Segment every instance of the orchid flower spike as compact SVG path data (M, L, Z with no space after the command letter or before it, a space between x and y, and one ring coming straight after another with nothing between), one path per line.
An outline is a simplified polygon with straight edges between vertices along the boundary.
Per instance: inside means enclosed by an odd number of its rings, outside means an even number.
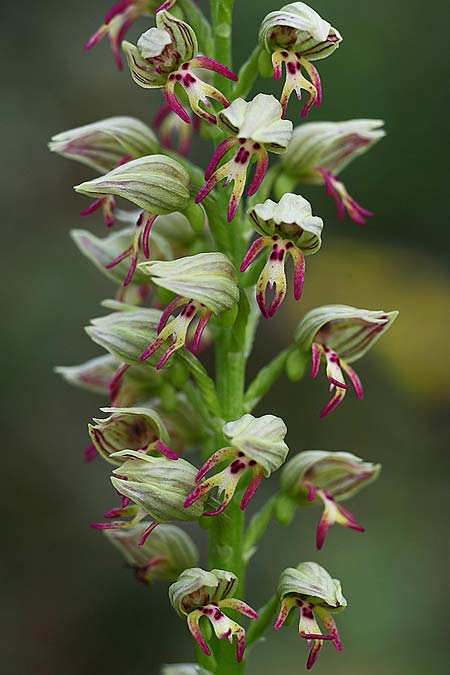
M312 349L312 375L315 379L319 372L321 359L324 355L326 362L326 372L330 387L334 394L332 398L322 411L320 416L324 417L334 410L342 401L346 392L350 387L346 384L342 370L346 372L350 379L358 399L363 399L363 389L359 377L349 364L358 360L367 353L390 327L398 315L397 310L391 312L364 310L344 305L330 305L317 308L307 313L300 323L295 334L295 342L304 353Z
M199 500L204 499L211 490L217 488L219 498L224 495L223 501L217 509L202 514L206 516L213 516L221 514L230 503L242 476L249 471L251 475L251 480L242 498L240 507L244 511L265 476L267 478L283 464L289 450L284 440L287 432L286 426L281 419L272 415L265 415L259 418L246 414L238 420L225 424L221 430L229 445L215 452L205 463L196 476L196 482L200 483L186 499L185 506L188 508ZM210 478L203 480L207 473L223 462L227 462L226 467Z
M129 529L135 526L148 516L153 520L144 531L139 540L139 545L143 545L150 534L160 523L169 523L173 521L195 521L202 515L203 507L202 501L187 509L184 505L185 500L194 487L196 470L190 463L182 459L174 461L163 456L154 457L135 450L125 450L112 454L111 459L123 462L113 471L112 484L122 498L122 507L112 509L103 516L111 522L91 524L94 529L107 530ZM117 519L130 518L130 520L115 520Z
M131 529L116 529L104 530L104 534L108 540L122 555L125 561L135 572L136 578L143 583L151 585L154 581L174 581L185 568L198 565L199 555L197 547L189 535L177 526L162 523L145 542L141 547L139 541L148 527L148 523L142 522Z
M232 572L216 569L209 571L198 568L191 568L182 572L177 581L169 587L169 599L174 609L181 618L186 619L190 633L207 656L211 656L211 651L203 635L200 623L203 618L208 619L218 639L228 639L231 645L236 637L237 662L242 662L246 645L246 636L245 629L225 614L224 609L234 610L253 620L258 620L258 615L249 605L242 601L232 597L238 585L238 579Z
M307 640L310 651L307 663L307 670L311 669L316 661L325 640L332 641L337 651L342 652L342 645L335 622L331 614L342 610L348 605L342 593L341 584L337 579L333 579L326 570L315 562L305 562L300 564L295 568L286 568L280 577L277 592L281 602L281 608L274 627L277 631L283 626L293 608L298 607L300 615L299 626L299 636ZM316 616L320 619L327 632L323 634L320 628Z
M141 16L152 16L158 9L161 4L160 0L119 0L109 11L102 26L94 33L85 46L85 50L89 50L100 42L104 37L108 36L116 64L119 70L122 70L123 64L120 49L121 43L128 31ZM173 0L170 5L174 4Z
M169 157L162 155L150 155L129 162L114 169L105 175L93 180L82 183L74 188L79 193L95 197L96 201L85 213L92 212L105 198L110 199L118 196L128 200L142 209L137 221L132 244L113 260L108 263L107 267L112 268L131 256L130 268L124 282L126 287L132 280L137 264L139 253L142 250L146 258L150 258L149 237L151 228L158 215L187 211L190 205L190 177L180 163Z
M101 408L103 412L111 414L105 419L94 418L94 424L88 424L89 434L92 442L98 453L105 459L116 465L121 464L121 460L117 458L113 459L112 455L123 450L130 449L140 451L144 454L161 454L170 460L178 460L178 455L166 445L171 441L167 429L160 415L150 407L124 407L122 408Z
M322 18L310 7L302 2L295 2L283 6L280 10L269 13L262 22L259 33L259 39L262 46L272 57L275 80L281 80L283 64L285 65L286 78L281 97L283 115L286 115L287 107L291 95L294 90L300 101L302 96L302 89L306 90L310 97L302 112L302 118L306 117L313 105L320 107L322 100L322 89L319 73L311 62L329 56L339 45L342 39L338 31ZM302 69L308 74L310 81L302 74Z
M323 508L323 513L317 529L317 549L321 549L324 543L326 535L331 526L337 523L345 527L358 531L363 532L364 528L359 525L352 514L338 503L351 497L377 479L381 470L381 465L367 462L349 452L332 452L311 450L299 453L284 466L281 475L281 498L286 509L286 499L290 505L292 515L297 506L316 506L322 504Z
M301 196L288 193L277 203L268 198L264 203L258 204L249 211L249 216L252 220L256 229L262 236L252 243L242 263L240 271L244 272L264 249L269 248L270 252L256 286L256 298L262 314L266 318L274 316L286 295L286 282L285 267L288 254L292 257L294 268L294 298L299 301L303 290L305 267L305 255L315 254L321 248L322 219L313 215L310 203ZM277 289L269 307L266 301L267 286L270 290Z
M126 55L132 78L141 87L151 89L158 88L163 89L167 104L188 125L191 121L190 116L178 99L175 86L180 85L187 96L192 111L202 119L212 124L216 124L216 116L207 110L211 105L209 99L215 100L223 107L229 106L229 101L220 91L210 84L200 79L195 69L201 68L215 72L235 82L238 78L229 68L208 57L198 55L198 44L194 30L187 24L166 11L160 11L156 16L156 27L151 28L140 37L136 46L126 41L122 46Z
M234 307L239 299L239 293L234 266L224 254L210 252L186 257L171 261L154 261L139 264L139 269L148 274L154 284L176 294L176 298L168 305L162 314L157 330L158 335L140 357L143 362L156 352L167 340L171 339L171 344L157 365L157 369L162 368L176 351L185 345L189 327L196 315L200 315L194 338L193 351L198 350L203 332L213 314L217 315ZM169 321L172 314L178 309L182 309L176 317Z
M197 196L196 203L201 202L219 182L225 179L225 185L234 182L228 210L228 221L232 220L236 214L244 189L247 176L247 171L254 155L256 159L256 170L248 191L249 196L255 195L260 186L268 169L268 151L279 154L284 153L291 139L293 127L292 122L282 119L282 107L274 96L260 93L249 102L238 97L226 110L221 111L218 116L218 124L224 131L233 134L219 145L205 173L206 183ZM218 168L220 162L231 149L238 149L234 157Z
M292 140L282 160L283 173L295 183L325 185L327 193L335 199L339 221L343 220L346 212L353 221L360 225L365 224L366 218L373 215L350 196L344 184L337 178L341 171L357 157L365 153L385 136L382 120L364 119L357 119L341 122L324 122L306 123L294 129Z

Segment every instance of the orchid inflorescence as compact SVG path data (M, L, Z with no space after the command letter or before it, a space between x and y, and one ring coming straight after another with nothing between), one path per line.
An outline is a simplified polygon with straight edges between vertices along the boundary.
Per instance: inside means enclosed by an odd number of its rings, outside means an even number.
M98 173L75 187L77 192L95 199L81 215L102 211L109 233L101 238L83 229L71 232L78 249L117 286L116 298L102 303L110 312L93 320L85 331L106 353L80 365L56 369L69 382L103 396L107 404L89 426L90 442L84 454L89 462L99 455L112 466L111 482L119 501L92 527L101 530L143 583L170 582L169 600L198 645L198 663L163 666L163 675L231 675L244 672L248 644L255 643L271 622L278 631L298 609L300 635L310 647L307 668L312 668L325 641L341 652L342 644L333 615L347 607L340 582L315 562L303 562L282 571L275 593L257 613L242 597L247 566L272 518L282 526L290 524L298 508L322 506L316 541L319 550L334 523L361 532L365 529L341 503L377 478L381 467L346 451L305 450L286 461L289 451L285 421L269 413L254 417L253 410L283 371L294 382L302 377L309 362L313 379L319 377L323 364L331 396L319 415L325 418L341 404L349 388L362 400L363 386L353 364L364 356L396 320L397 311L365 310L342 304L323 305L302 316L289 347L265 366L247 388L244 372L260 317L274 318L288 292L287 263L292 260L294 299L300 301L305 287L305 257L320 252L328 226L296 187L321 184L336 202L338 220L348 216L360 226L373 214L353 199L339 176L346 166L384 136L381 120L293 123L288 117L291 93L309 98L294 119L303 119L322 103L323 89L316 62L333 54L343 41L340 32L303 2L293 2L267 14L255 36L255 50L238 72L233 71L230 53L233 0L211 0L211 24L195 0L121 0L110 11L85 48L89 49L108 36L118 68L122 68L122 49L134 83L159 95L162 104L152 127L130 116L114 116L53 136L49 149L83 164ZM262 482L280 469L280 489L246 525L244 513ZM182 524L200 521L210 537L208 569L199 568L200 552ZM212 140L215 148L205 173L190 160L195 133ZM247 99L258 74L278 80L286 78L278 97L261 92ZM143 17L148 25L136 44L123 40L129 28ZM203 351L215 349L214 378L199 358ZM237 613L252 621L248 630L237 621ZM237 645L234 659L225 642Z

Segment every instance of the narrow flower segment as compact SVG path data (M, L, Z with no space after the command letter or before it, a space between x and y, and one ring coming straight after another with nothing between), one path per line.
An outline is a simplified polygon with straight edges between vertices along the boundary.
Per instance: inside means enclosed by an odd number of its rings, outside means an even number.
M294 129L292 140L282 160L283 172L297 184L308 184L325 185L327 193L335 199L339 220L343 220L346 212L353 221L360 225L365 224L367 218L374 215L350 196L343 182L338 179L340 172L356 158L366 152L385 135L382 120L358 119L342 122L324 122L306 123Z
M218 114L218 124L224 131L233 134L218 146L205 173L206 183L195 199L197 203L201 202L221 180L225 180L225 185L234 182L228 209L228 222L234 218L244 191L248 169L255 156L256 162L255 173L247 193L250 197L257 192L265 176L268 166L268 152L280 154L285 151L290 141L293 127L292 122L282 119L282 107L273 95L259 94L248 103L241 98L236 99L229 107ZM235 156L219 167L219 163L230 150L237 150Z
M302 111L301 117L305 118L313 106L320 107L322 100L322 89L320 77L318 72L311 62L329 56L339 45L343 39L337 30L319 16L314 10L302 2L295 2L283 6L280 10L269 13L262 22L259 34L259 39L263 48L271 55L275 80L281 80L284 63L286 74L286 78L281 97L281 101L284 117L286 115L288 103L293 91L297 94L298 100L302 99L302 89L309 93L309 99ZM302 74L302 69L308 74L309 80Z
M177 526L165 524L161 524L145 542L142 547L138 544L149 524L143 521L130 530L104 530L104 534L108 540L122 555L125 561L135 572L136 578L144 584L151 584L155 581L174 581L183 570L198 564L199 554L196 546L190 536Z
M351 497L378 478L381 469L381 465L363 461L361 458L347 452L306 451L300 453L290 460L283 468L281 476L281 487L283 496L291 499L293 510L298 506L313 506L322 504L324 510L317 529L317 549L321 549L324 543L326 535L331 526L337 523L351 529L362 532L364 528L359 525L352 514L338 503Z
M181 618L186 619L190 633L207 656L211 656L211 650L206 641L201 628L201 621L204 617L209 621L217 638L221 640L228 639L231 645L236 638L236 654L238 663L242 661L246 645L246 636L245 629L225 614L224 609L234 610L251 619L258 620L258 615L249 605L242 601L232 597L233 593L237 588L238 578L230 572L217 569L207 571L200 568L191 568L182 572L177 581L169 587L169 599L174 609Z
M123 65L122 58L120 52L120 47L123 39L128 31L141 16L151 16L157 11L160 4L160 0L119 0L110 10L106 16L103 25L94 33L85 46L85 51L89 50L100 42L104 37L108 35L112 52L118 68L122 71ZM175 0L169 0L169 2L163 4L165 8L170 8L175 2Z
M188 125L191 121L190 116L178 99L175 86L179 85L187 96L192 111L202 119L212 124L216 124L216 116L207 110L212 107L209 98L216 101L223 107L229 106L229 101L220 91L210 84L201 80L195 70L199 68L215 72L231 80L236 81L236 75L227 67L208 57L198 55L198 45L195 33L189 25L165 11L160 11L156 16L156 27L151 28L140 37L136 46L126 41L122 46L126 55L132 78L139 86L150 89L157 88L164 89L164 94L167 104Z
M141 361L145 361L167 342L171 338L171 344L157 365L157 369L161 369L175 352L185 345L189 328L196 315L200 315L193 342L193 351L198 350L203 332L212 316L233 308L239 299L239 294L234 267L225 255L218 253L203 253L171 261L154 261L140 264L139 269L150 276L153 283L176 294L175 298L166 308L162 314L157 330L157 337L144 352L141 357ZM169 321L172 314L178 309L182 310L176 317Z
M322 357L325 357L327 378L330 384L330 391L334 391L333 397L323 409L320 416L324 417L334 410L342 401L346 392L350 387L346 382L342 370L347 374L358 398L363 399L363 390L360 378L349 364L363 357L390 327L398 315L397 311L390 312L363 310L344 305L329 305L310 311L301 321L295 334L295 342L302 351L312 351L312 377L316 378L319 372Z
M205 516L213 516L221 514L230 503L242 476L247 472L251 472L251 480L242 498L241 509L245 509L265 476L267 478L283 464L289 450L284 440L287 430L286 426L281 419L272 415L265 415L258 419L247 413L238 420L225 424L222 429L223 435L230 445L215 452L205 463L198 473L195 480L199 484L186 499L185 504L187 509L199 499L204 499L215 487L219 498L223 497L223 501L216 509L204 513ZM210 471L223 462L227 462L226 467L218 473L208 479L202 480Z
M286 292L286 281L285 268L288 254L292 257L294 269L294 297L298 302L302 294L305 269L305 255L315 254L320 249L323 224L322 218L313 216L310 203L301 196L288 193L277 203L269 199L251 209L249 215L256 229L262 236L252 243L242 263L240 271L244 273L264 249L269 248L270 253L256 285L256 298L262 314L266 318L274 316L284 299ZM276 291L270 305L266 302L267 286L272 291L275 286Z
M131 282L137 265L139 253L142 250L146 258L150 258L149 237L152 226L158 216L186 210L190 200L190 179L188 173L177 161L163 155L156 154L134 160L114 169L104 176L81 184L73 188L78 192L98 199L90 209L94 210L103 199L111 200L116 196L124 198L143 209L136 223L136 230L131 245L107 265L108 269L114 267L127 258L131 258L130 268L124 282L125 287Z
M284 625L292 609L297 607L300 613L299 628L299 635L306 640L310 651L306 666L308 670L312 668L318 657L324 641L332 641L338 653L342 651L342 645L336 624L331 614L344 609L348 605L342 594L341 584L337 579L333 579L324 568L314 562L305 562L300 564L295 568L287 568L281 575L278 587L278 595L281 601L281 608L274 627L277 631ZM319 617L327 632L323 634L317 621Z

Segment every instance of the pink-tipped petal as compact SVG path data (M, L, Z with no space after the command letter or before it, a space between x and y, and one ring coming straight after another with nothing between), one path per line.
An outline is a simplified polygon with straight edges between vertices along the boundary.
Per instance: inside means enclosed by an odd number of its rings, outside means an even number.
M150 524L144 531L140 537L138 541L138 546L143 546L145 543L147 539L157 526L160 524L159 521L155 521Z
M253 196L258 190L267 172L269 161L268 153L265 148L261 148L258 152L257 157L255 173L252 181L247 192L248 196Z
M124 287L127 287L131 282L135 272L137 264L139 252L137 249L133 254L132 260L131 261L129 270L123 284Z
M213 155L211 159L205 172L205 179L208 181L217 168L220 162L227 152L235 146L238 142L235 137L229 137L220 143Z
M151 228L157 217L158 216L153 216L148 218L145 225L142 236L142 243L144 255L148 259L150 258L149 243L149 237Z
M360 379L355 370L345 363L346 362L341 361L341 364L345 371L348 375L351 381L357 397L361 401L364 397L363 387Z
M228 68L224 65L218 62L211 58L204 56L197 56L189 62L190 66L194 68L198 67L207 69L215 72L237 83L238 78L235 73Z
M191 120L189 114L185 110L178 100L174 92L174 85L170 84L170 77L164 89L164 96L168 105L169 105L173 112L179 116L185 123L190 124Z
M316 343L312 343L312 378L315 379L319 373L321 356L322 352L321 347Z
M207 460L203 465L195 477L195 481L198 483L203 479L205 475L223 461L236 457L236 450L231 447L227 447L221 449L217 451L210 457Z
M174 300L169 303L162 313L157 329L158 335L163 329L166 325L170 317L174 311L186 302L184 298L178 295Z
M201 632L199 625L199 617L197 612L192 612L187 616L187 621L189 630L201 649L207 656L211 656L211 652Z
M133 252L133 246L131 246L125 250L118 256L112 261L105 266L106 269L111 269L131 255Z
M200 319L197 326L194 336L193 344L192 348L194 352L198 351L203 333L212 315L211 310L201 315Z
M240 272L245 272L252 263L265 247L267 247L271 242L265 237L260 237L252 243L244 258L240 267Z
M289 251L292 257L294 265L294 296L297 301L299 301L301 297L303 290L305 270L305 257L301 250L296 247L292 247Z
M167 458L175 461L179 459L179 456L172 450L162 441L161 440L157 440L154 444L154 448L163 455Z
M308 658L306 667L308 671L309 670L313 667L317 659L322 648L323 643L322 640L315 640L313 647L310 652Z
M80 212L80 216L84 217L89 215L95 212L100 209L103 205L105 201L105 197L102 197L95 200L95 201L82 211Z
M129 368L129 364L122 364L116 372L113 377L109 385L109 393L111 402L115 401L119 392L122 382L123 377Z
M86 448L84 452L84 458L87 463L91 462L98 456L98 452L94 445L90 443Z
M249 485L244 494L240 506L240 510L245 510L254 494L255 494L263 479L264 475L262 471L254 472L251 480Z

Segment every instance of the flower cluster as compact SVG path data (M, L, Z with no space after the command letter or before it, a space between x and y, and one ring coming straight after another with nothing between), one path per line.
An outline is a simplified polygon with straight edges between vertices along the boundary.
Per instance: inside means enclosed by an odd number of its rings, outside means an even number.
M86 459L102 458L109 466L116 504L93 525L120 554L142 583L169 582L169 601L198 645L199 663L164 665L161 675L209 675L213 672L244 673L247 644L255 645L269 624L280 630L296 607L300 613L299 632L310 648L307 669L313 666L325 641L341 651L342 645L333 615L347 606L339 583L317 562L303 562L285 570L259 614L243 600L247 565L273 517L282 526L290 524L299 508L322 507L315 541L319 550L334 523L360 532L364 529L342 503L378 478L381 467L347 451L302 450L287 462L286 424L274 414L252 415L253 410L284 370L292 381L302 378L310 362L313 379L324 365L331 398L320 413L323 418L339 406L350 387L363 398L362 382L353 367L389 329L399 313L360 309L343 304L325 305L304 313L288 347L260 370L247 389L246 374L260 315L273 319L287 294L289 283L298 302L304 291L306 257L320 252L329 226L297 188L303 185L323 185L336 202L339 220L347 214L360 225L372 214L351 197L339 174L385 135L379 119L300 123L296 128L288 117L290 95L310 95L301 112L301 120L322 103L322 82L314 63L332 54L342 43L340 32L303 2L293 2L267 14L255 35L255 49L235 76L231 55L231 2L211 1L211 23L193 0L120 0L85 47L89 49L107 36L120 69L123 49L133 82L160 99L161 106L152 126L127 115L114 116L55 135L50 142L50 150L98 173L83 178L74 190L94 200L80 215L100 212L109 230L105 237L79 228L70 233L79 251L115 285L115 296L102 303L109 312L92 320L85 333L106 353L78 365L56 369L66 381L103 397L102 415L89 423ZM245 512L262 482L280 469L279 491L267 500L258 491L262 505L247 524ZM214 150L205 171L190 161L194 132L213 142ZM197 523L209 534L209 569L202 569L198 546L183 527ZM260 92L248 99L258 74L280 80L285 72L285 83L278 96ZM141 17L150 22L135 45L123 40L129 28ZM237 613L251 620L248 630L237 621ZM225 641L236 644L236 663Z

